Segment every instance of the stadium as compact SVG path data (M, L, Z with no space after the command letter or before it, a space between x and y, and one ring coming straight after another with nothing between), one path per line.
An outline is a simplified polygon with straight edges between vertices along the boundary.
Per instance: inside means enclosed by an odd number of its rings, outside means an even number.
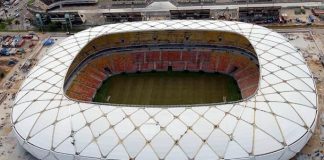
M212 159L281 159L285 160L291 158L302 149L314 132L317 115L317 98L315 84L311 73L301 54L288 40L276 32L260 26L241 22L196 20L169 20L111 24L87 29L67 38L49 50L40 62L30 72L16 97L12 112L12 121L15 134L20 144L30 153L38 159Z

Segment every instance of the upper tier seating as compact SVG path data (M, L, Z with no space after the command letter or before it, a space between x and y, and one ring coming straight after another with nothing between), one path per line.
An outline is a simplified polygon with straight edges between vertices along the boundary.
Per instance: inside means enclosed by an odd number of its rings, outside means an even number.
M235 33L228 32L206 31L175 30L170 31L156 31L134 32L121 33L115 34L111 34L104 36L99 37L94 39L87 44L75 58L68 72L68 77L74 69L85 59L89 56L97 53L100 51L112 48L126 47L136 45L177 44L203 44L225 46L230 46L244 49L251 52L253 55L254 50L250 43L247 39L242 36ZM171 61L175 60L179 60L178 54L173 54L171 50L167 52L171 55L165 56L164 54L160 57L156 56L160 53L152 53L152 55L147 54L146 58L142 60L148 62L153 61L160 59L166 60L165 57L170 58ZM190 61L188 59L195 60L200 60L195 58L195 53L190 53L193 55L187 55L186 50L182 56L182 60ZM191 61L195 64L197 62ZM225 65L220 67L226 67Z

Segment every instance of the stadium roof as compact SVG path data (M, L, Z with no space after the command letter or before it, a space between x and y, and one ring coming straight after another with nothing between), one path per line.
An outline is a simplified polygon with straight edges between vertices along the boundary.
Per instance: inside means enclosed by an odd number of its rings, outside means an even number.
M12 112L12 119L14 131L21 145L29 152L39 159L71 159L75 158L116 159L224 159L288 159L300 151L310 138L315 127L317 114L317 99L315 85L310 72L300 52L294 47L281 35L269 29L256 25L238 22L185 20L183 21L152 21L106 25L88 29L69 37L49 50L40 62L30 72L16 97ZM64 77L73 59L84 46L91 40L101 35L122 32L149 30L178 30L188 29L207 30L221 30L239 33L249 39L259 58L261 77L257 94L239 103L227 104L165 108L114 106L93 104L74 101L67 98L63 90Z

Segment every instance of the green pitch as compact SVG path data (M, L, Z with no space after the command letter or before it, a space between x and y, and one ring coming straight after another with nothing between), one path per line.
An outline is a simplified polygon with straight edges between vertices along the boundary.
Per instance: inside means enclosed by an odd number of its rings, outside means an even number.
M141 73L121 74L112 76L103 82L103 85L98 90L93 101L98 102L121 104L155 105L167 105L190 104L198 104L224 102L224 96L227 101L233 101L241 99L240 91L236 82L232 77L222 74L191 72L174 72L171 71L167 72L151 72Z

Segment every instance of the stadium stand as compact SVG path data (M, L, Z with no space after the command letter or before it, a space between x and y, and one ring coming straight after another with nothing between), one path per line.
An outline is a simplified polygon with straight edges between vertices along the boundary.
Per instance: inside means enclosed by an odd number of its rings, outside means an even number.
M104 55L91 61L83 68L78 71L73 83L68 89L68 94L72 98L77 98L83 100L90 100L95 95L96 91L101 85L102 81L107 78L108 74L113 75L123 73L123 72L132 73L139 71L143 72L147 72L155 70L158 71L167 71L169 66L175 71L182 71L186 70L191 71L217 72L227 74L233 76L237 82L243 98L251 96L256 90L258 86L259 76L259 70L257 65L247 57L241 54L234 54L233 52L223 51L208 51L201 49L204 51L199 51L196 49L193 51L172 50L165 49L159 50L136 52L129 51L119 52L108 54L102 54ZM82 87L91 88L88 90L81 90ZM80 94L81 98L75 96L75 93ZM106 73L108 69L110 73Z
M189 30L180 31L169 30L157 32L155 31L135 32L121 33L98 37L89 42L75 58L68 72L67 77L71 77L65 88L69 97L88 101L95 95L97 89L101 86L102 82L110 75L118 74L126 72L127 73L157 71L166 71L169 69L176 71L182 71L186 70L195 72L202 71L211 73L216 72L226 74L232 76L237 82L243 98L251 96L256 90L258 86L259 74L258 62L253 48L247 39L242 36L235 33L228 32L206 31L198 31L192 32ZM88 91L82 92L81 87L92 88ZM78 98L75 93L80 94Z
M91 101L97 90L101 85L102 81L106 79L107 75L107 74L104 73L104 69L101 67L105 67L104 66L102 62L102 59L98 59L95 63L90 63L79 72L78 73L74 79L66 93L72 98L81 100L86 101Z
M113 34L108 35L99 37L90 41L88 45L84 47L75 59L74 63L75 62L70 71L75 67L79 65L85 58L102 50L110 48L116 48L135 45L145 45L168 44L187 44L220 45L233 46L239 48L249 51L255 55L254 49L251 45L247 39L240 35L235 33L220 31L221 32L211 31L199 31L191 32L190 30L184 31L175 31L171 30L169 31L164 31L156 32L152 31L138 32L133 32Z

